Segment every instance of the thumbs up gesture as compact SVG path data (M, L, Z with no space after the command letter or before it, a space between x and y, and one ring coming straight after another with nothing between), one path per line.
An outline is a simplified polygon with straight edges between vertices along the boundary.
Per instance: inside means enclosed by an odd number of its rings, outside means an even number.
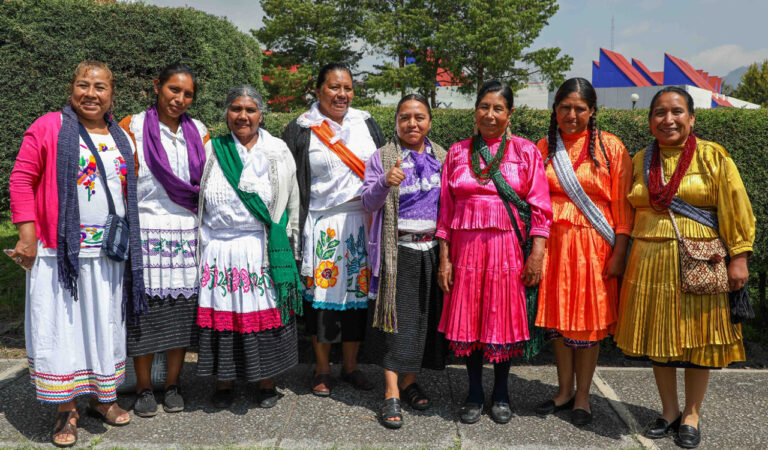
M399 186L404 179L405 175L402 169L400 168L401 164L401 160L399 156L394 167L393 167L386 173L385 178L386 184L391 187L395 186Z

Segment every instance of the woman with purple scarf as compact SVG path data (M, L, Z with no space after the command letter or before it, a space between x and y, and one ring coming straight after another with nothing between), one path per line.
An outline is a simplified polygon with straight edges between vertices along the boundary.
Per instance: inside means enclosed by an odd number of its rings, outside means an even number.
M422 367L441 370L445 367L446 341L437 328L442 308L442 293L437 282L439 248L434 237L440 196L441 170L447 151L425 137L431 128L431 109L426 99L417 93L401 98L396 110L396 136L373 155L366 166L362 195L363 206L373 214L368 246L369 257L372 265L372 279L368 296L376 303L369 308L372 325L368 340L376 363L385 369L386 391L379 418L387 428L401 428L403 421L400 398L401 393L414 410L426 410L430 405L430 400L416 382L416 376Z
M176 62L163 69L153 85L158 100L144 112L124 118L120 123L133 139L136 145L137 189L140 222L144 281L149 310L138 323L127 327L127 355L134 358L137 397L133 412L140 417L154 417L157 412L157 403L153 393L150 374L155 352L167 352L167 365L163 410L170 413L183 411L184 403L178 384L186 347L193 343L196 333L196 318L198 302L197 241L197 210L200 179L206 159L204 145L209 139L206 127L186 113L196 94L196 78L191 68Z

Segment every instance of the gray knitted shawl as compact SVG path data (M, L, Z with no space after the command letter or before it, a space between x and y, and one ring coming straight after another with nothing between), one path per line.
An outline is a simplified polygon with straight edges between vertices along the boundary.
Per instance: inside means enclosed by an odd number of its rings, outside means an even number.
M75 301L78 300L77 289L77 282L79 275L80 221L79 208L76 191L79 153L78 117L69 104L62 111L62 126L59 132L57 147L57 181L58 197L57 258L58 280L70 293ZM126 178L126 217L129 227L129 258L124 268L122 300L123 313L129 323L134 324L138 322L139 316L148 310L143 277L143 262L137 199L135 169L132 148L125 133L113 119L105 117L109 131L127 165Z
M373 326L388 331L397 332L396 302L396 292L398 245L398 227L397 222L399 211L399 186L393 186L390 190L383 207L382 232L381 242L382 250L380 274L380 282L373 322ZM380 154L384 174L395 165L402 152L399 138L395 135L382 149ZM446 159L447 153L442 147L430 140L431 145L435 156L442 166Z

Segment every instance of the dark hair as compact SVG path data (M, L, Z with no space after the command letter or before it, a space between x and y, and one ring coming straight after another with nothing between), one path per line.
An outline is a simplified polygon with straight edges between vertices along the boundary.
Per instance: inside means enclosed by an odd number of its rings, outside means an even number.
M557 136L558 126L556 118L556 107L569 95L575 92L579 94L582 100L586 103L588 107L594 110L589 119L587 127L589 131L589 154L595 165L599 168L599 163L595 156L595 145L597 137L596 119L597 109L597 97L595 89L589 81L583 78L575 77L567 80L559 87L555 95L550 120L550 124L548 134L548 155L552 156L556 150Z
M179 62L175 62L162 69L158 77L159 82L157 87L162 87L172 76L181 73L189 75L193 83L193 100L197 94L197 80L195 74L190 67L183 63Z
M494 92L499 92L505 100L508 110L512 110L514 103L514 93L508 85L497 80L490 80L483 83L478 92L475 104L475 109L476 109L485 95Z
M326 80L329 72L338 71L344 71L348 73L352 80L352 74L349 68L342 64L338 63L330 63L323 66L320 70L317 78L316 85L316 89L320 89L323 84Z
M695 115L694 108L694 101L691 95L684 89L680 87L676 86L666 86L657 92L652 98L649 108L649 121L652 116L653 111L655 103L660 96L666 93L670 93L670 92L678 94L686 100L686 104L688 111L689 115Z
M432 111L428 101L425 97L421 95L416 93L412 93L405 96L398 102L395 113L395 117L397 120L397 115L401 107L405 102L413 100L421 103L425 105L426 109L427 109L430 120L432 119Z

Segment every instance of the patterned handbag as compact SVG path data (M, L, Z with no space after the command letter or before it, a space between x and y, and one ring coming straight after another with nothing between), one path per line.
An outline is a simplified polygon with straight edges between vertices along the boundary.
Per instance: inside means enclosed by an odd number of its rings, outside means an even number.
M726 264L727 250L723 242L719 237L708 241L693 240L681 237L673 212L668 210L677 237L681 287L682 292L701 295L708 294L720 294L730 292Z

